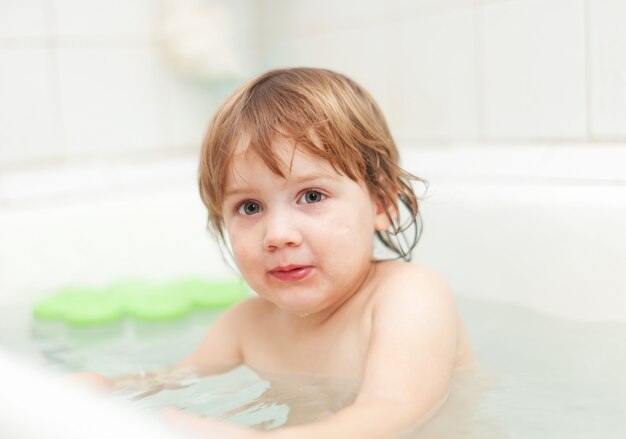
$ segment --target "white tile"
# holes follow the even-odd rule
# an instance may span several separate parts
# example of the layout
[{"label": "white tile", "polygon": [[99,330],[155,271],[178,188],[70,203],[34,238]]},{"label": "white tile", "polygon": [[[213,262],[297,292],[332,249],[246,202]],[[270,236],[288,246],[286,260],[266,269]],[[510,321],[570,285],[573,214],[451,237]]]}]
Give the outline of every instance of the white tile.
[{"label": "white tile", "polygon": [[488,138],[556,138],[577,139],[586,137],[584,0],[512,0],[486,3],[481,6],[482,82],[483,97],[484,135]]},{"label": "white tile", "polygon": [[445,140],[459,138],[475,138],[477,134],[477,113],[476,74],[473,12],[471,8],[459,8],[444,13],[424,16],[408,20],[398,20],[389,24],[389,61],[382,59],[373,64],[377,69],[389,62],[390,104],[391,113],[388,118],[397,138],[401,141],[422,140]]},{"label": "white tile", "polygon": [[260,48],[259,65],[259,70],[264,71],[281,67],[297,65],[301,63],[293,57],[294,48],[302,46],[301,38],[290,37],[292,38],[282,40],[278,39],[272,40],[265,40],[262,47]]},{"label": "white tile", "polygon": [[260,63],[262,68],[275,65],[281,63],[284,58],[284,43],[292,40],[297,37],[292,24],[293,21],[289,6],[296,3],[285,0],[259,0],[255,2],[255,15],[257,19],[257,39],[258,49],[260,53]]},{"label": "white tile", "polygon": [[619,137],[623,139],[626,135],[626,3],[622,0],[589,0],[590,73],[591,105],[591,127],[592,135],[598,137]]},{"label": "white tile", "polygon": [[45,0],[0,0],[0,38],[33,37],[43,37],[48,36],[50,30],[47,18],[47,14],[49,11],[49,2]]},{"label": "white tile", "polygon": [[358,2],[325,0],[317,1],[299,0],[292,3],[289,7],[290,18],[296,35],[310,34],[342,29],[369,24],[383,23],[385,14],[385,3],[381,0],[363,0]]},{"label": "white tile", "polygon": [[56,84],[53,80],[51,52],[45,49],[0,49],[0,165],[10,165],[30,161],[38,161],[58,157],[62,154],[62,135],[56,88]]},{"label": "white tile", "polygon": [[379,62],[387,57],[387,51],[386,28],[381,25],[352,28],[323,34],[316,40],[319,46],[315,48],[302,48],[302,53],[314,53],[315,57],[308,65],[331,69],[346,75],[362,85],[374,98],[384,111],[388,106],[387,62]]},{"label": "white tile", "polygon": [[166,130],[165,137],[169,149],[186,149],[199,150],[206,132],[212,115],[219,102],[213,90],[215,86],[209,87],[204,83],[188,80],[165,73],[164,78],[164,90],[168,90],[166,97],[163,101],[163,123]]},{"label": "white tile", "polygon": [[160,70],[162,66],[158,53],[151,49],[100,49],[59,49],[59,71],[65,135],[67,143],[67,154],[71,157],[95,157],[111,155],[132,154],[138,151],[154,150],[162,146],[164,129],[161,124],[161,115],[165,93],[160,88]]},{"label": "white tile", "polygon": [[153,34],[156,30],[159,2],[152,0],[55,0],[54,8],[57,34],[61,36],[102,36],[119,35],[130,36],[143,36]]},{"label": "white tile", "polygon": [[329,63],[325,60],[327,57],[327,39],[323,33],[320,33],[311,35],[295,37],[283,40],[276,41],[272,47],[268,50],[268,61],[273,61],[282,67],[289,66],[327,67]]},{"label": "white tile", "polygon": [[383,25],[353,28],[337,31],[302,36],[282,41],[276,41],[273,46],[268,47],[265,67],[269,68],[288,67],[313,67],[326,68],[346,75],[365,87],[371,94],[384,111],[388,106],[387,63],[380,61],[386,58],[386,29]]},{"label": "white tile", "polygon": [[[279,66],[305,66],[332,67],[337,59],[344,65],[349,64],[350,60],[344,58],[357,57],[356,64],[362,63],[362,55],[370,45],[381,46],[370,35],[379,34],[385,19],[383,2],[376,0],[360,2],[356,8],[354,2],[335,2],[327,0],[321,2],[277,0],[261,0],[258,5],[259,27],[262,54],[261,65],[264,69]],[[363,40],[355,39],[353,35],[359,36]]]},{"label": "white tile", "polygon": [[471,7],[475,4],[476,0],[389,0],[385,2],[388,16],[392,18],[404,17],[405,18],[420,15],[445,12],[453,9]]}]

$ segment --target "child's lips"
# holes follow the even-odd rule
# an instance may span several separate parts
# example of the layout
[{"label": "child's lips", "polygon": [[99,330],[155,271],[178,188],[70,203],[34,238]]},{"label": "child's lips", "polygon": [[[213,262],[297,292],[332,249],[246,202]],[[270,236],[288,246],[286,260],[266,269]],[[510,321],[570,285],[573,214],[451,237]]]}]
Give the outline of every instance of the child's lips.
[{"label": "child's lips", "polygon": [[269,274],[279,280],[284,281],[297,281],[301,280],[305,278],[310,274],[314,267],[313,266],[295,265],[284,266],[276,267],[270,270]]}]

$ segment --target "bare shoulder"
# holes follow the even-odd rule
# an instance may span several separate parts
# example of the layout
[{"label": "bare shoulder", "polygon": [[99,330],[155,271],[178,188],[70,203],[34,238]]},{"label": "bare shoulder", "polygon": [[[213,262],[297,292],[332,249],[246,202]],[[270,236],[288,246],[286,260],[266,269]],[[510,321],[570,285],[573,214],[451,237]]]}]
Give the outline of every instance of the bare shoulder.
[{"label": "bare shoulder", "polygon": [[380,389],[385,389],[385,395],[404,402],[412,419],[423,419],[444,401],[448,393],[453,372],[457,368],[464,366],[469,359],[462,327],[451,290],[441,275],[434,271],[418,264],[395,261],[378,262],[373,294],[372,323],[369,348],[363,381],[356,401],[367,401],[381,396]]},{"label": "bare shoulder", "polygon": [[453,292],[442,275],[431,269],[418,264],[394,261],[380,267],[380,277],[374,297],[373,315],[375,328],[390,337],[413,338],[416,343],[433,343],[443,350],[447,346],[455,364],[459,367],[469,363],[473,358],[470,344],[458,311]]},{"label": "bare shoulder", "polygon": [[454,300],[451,289],[441,274],[425,266],[413,263],[395,261],[381,262],[375,301],[379,302],[400,300],[405,303],[420,302],[423,306],[425,302],[433,301],[454,306]]},{"label": "bare shoulder", "polygon": [[270,313],[276,308],[266,300],[256,296],[252,296],[228,309],[220,318],[229,326],[236,327],[238,331],[250,327],[254,327]]}]

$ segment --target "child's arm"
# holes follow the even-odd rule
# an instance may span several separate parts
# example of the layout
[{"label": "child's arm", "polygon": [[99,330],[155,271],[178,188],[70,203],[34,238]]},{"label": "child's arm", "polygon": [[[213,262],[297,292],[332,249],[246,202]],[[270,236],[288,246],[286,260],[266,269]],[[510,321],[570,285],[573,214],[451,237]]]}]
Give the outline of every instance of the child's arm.
[{"label": "child's arm", "polygon": [[193,353],[179,363],[174,367],[179,368],[193,367],[201,376],[225,372],[242,363],[243,359],[241,339],[241,329],[247,319],[251,302],[259,299],[248,299],[227,310],[213,322],[200,344]]},{"label": "child's arm", "polygon": [[225,372],[240,364],[242,360],[239,330],[240,326],[238,322],[244,317],[246,304],[243,302],[226,311],[213,322],[200,345],[192,354],[172,367],[162,370],[137,373],[133,373],[113,378],[109,378],[94,372],[81,372],[69,375],[71,380],[100,389],[107,390],[118,388],[139,389],[146,389],[146,395],[157,392],[170,385],[176,385],[177,381],[191,375],[198,375],[202,376]]},{"label": "child's arm", "polygon": [[408,266],[398,272],[383,285],[373,311],[372,334],[362,386],[354,404],[321,421],[301,426],[287,427],[271,432],[271,436],[290,438],[388,438],[419,425],[438,409],[447,397],[453,369],[455,365],[459,324],[456,308],[451,293],[445,284],[436,274],[415,266]]}]

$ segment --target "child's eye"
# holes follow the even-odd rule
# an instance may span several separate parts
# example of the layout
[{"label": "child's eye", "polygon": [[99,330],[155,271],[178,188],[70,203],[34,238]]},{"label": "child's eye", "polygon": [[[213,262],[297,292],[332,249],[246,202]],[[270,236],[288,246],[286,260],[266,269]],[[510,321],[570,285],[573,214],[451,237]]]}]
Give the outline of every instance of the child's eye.
[{"label": "child's eye", "polygon": [[298,201],[298,203],[303,203],[308,204],[317,203],[321,201],[326,198],[326,195],[325,195],[320,192],[316,190],[306,190],[301,196]]},{"label": "child's eye", "polygon": [[262,211],[262,208],[260,204],[256,202],[252,201],[245,201],[239,205],[237,210],[238,214],[245,215],[247,216],[254,215]]}]

